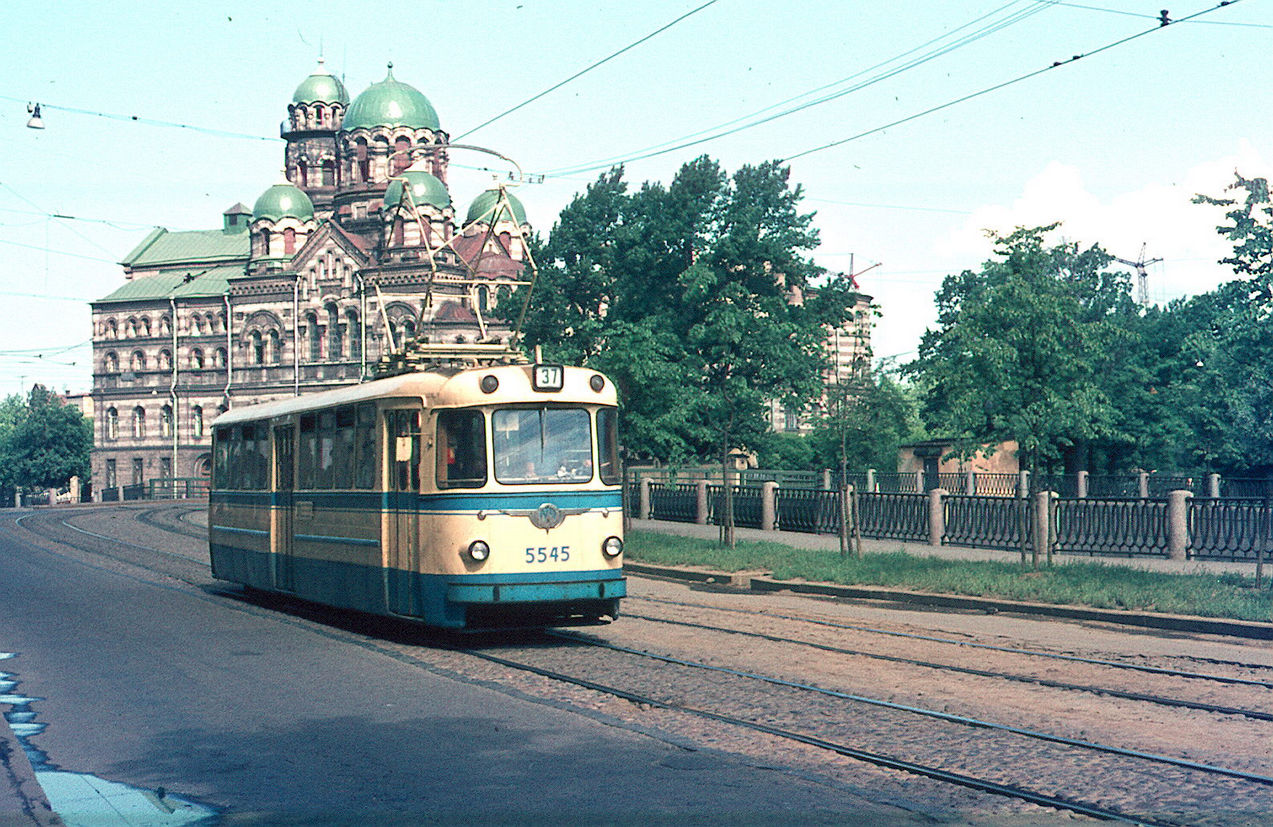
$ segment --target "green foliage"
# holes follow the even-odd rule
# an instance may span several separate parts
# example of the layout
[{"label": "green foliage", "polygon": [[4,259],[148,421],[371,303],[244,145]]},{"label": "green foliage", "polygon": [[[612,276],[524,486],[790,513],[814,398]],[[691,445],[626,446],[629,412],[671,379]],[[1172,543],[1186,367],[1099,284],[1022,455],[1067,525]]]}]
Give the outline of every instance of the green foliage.
[{"label": "green foliage", "polygon": [[[856,297],[844,279],[827,279],[810,289],[823,272],[807,257],[818,241],[811,214],[800,213],[801,188],[788,185],[788,170],[774,163],[743,167],[729,178],[712,159],[703,156],[683,166],[668,186],[650,182],[630,193],[619,168],[606,172],[563,210],[546,243],[536,253],[542,272],[523,328],[527,345],[541,345],[548,358],[595,367],[614,378],[623,404],[625,444],[646,457],[672,462],[758,448],[765,439],[767,402],[773,398],[800,409],[821,396],[826,325],[843,324]],[[500,306],[521,308],[518,294]]]},{"label": "green foliage", "polygon": [[66,406],[56,395],[37,383],[24,402],[19,396],[10,396],[0,404],[0,485],[36,489],[63,487],[74,476],[89,477],[89,456],[92,445],[92,425],[76,408]]},{"label": "green foliage", "polygon": [[1176,574],[1149,572],[1128,567],[1071,561],[1040,571],[1026,571],[1014,563],[960,561],[898,553],[868,553],[859,558],[842,557],[834,552],[794,548],[771,542],[739,542],[736,548],[726,549],[704,540],[645,532],[629,532],[624,551],[630,560],[667,565],[694,565],[727,572],[770,571],[776,579],[876,586],[1027,601],[1266,621],[1273,620],[1273,591],[1255,589],[1253,578],[1238,575]]},{"label": "green foliage", "polygon": [[1054,226],[1018,229],[1006,237],[994,235],[996,255],[977,272],[967,271],[947,278],[937,295],[938,325],[924,334],[917,359],[906,367],[925,386],[924,418],[942,433],[962,438],[961,450],[969,453],[981,445],[1016,440],[1025,467],[1045,469],[1058,464],[1081,442],[1127,443],[1132,437],[1123,427],[1115,400],[1118,387],[1131,384],[1120,356],[1130,339],[1129,324],[1137,315],[1126,276],[1105,271],[1109,256],[1096,246],[1083,250],[1068,242],[1048,247],[1044,237]]},{"label": "green foliage", "polygon": [[834,385],[829,389],[826,412],[815,423],[810,439],[817,468],[839,468],[842,461],[848,470],[857,471],[869,468],[892,471],[896,466],[900,444],[923,439],[923,429],[920,425],[914,389],[899,383],[882,372],[859,384]]}]

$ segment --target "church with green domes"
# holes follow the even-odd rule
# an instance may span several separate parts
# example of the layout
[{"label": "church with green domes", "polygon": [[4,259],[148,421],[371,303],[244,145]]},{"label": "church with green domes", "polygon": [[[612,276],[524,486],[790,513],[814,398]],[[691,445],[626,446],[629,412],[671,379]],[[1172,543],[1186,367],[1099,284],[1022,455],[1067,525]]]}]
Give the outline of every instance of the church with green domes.
[{"label": "church with green domes", "polygon": [[265,187],[250,209],[240,202],[224,211],[221,228],[197,231],[154,230],[122,260],[124,284],[92,305],[94,368],[94,500],[145,495],[156,480],[205,480],[210,470],[210,422],[226,409],[365,381],[378,359],[417,341],[458,344],[507,341],[509,329],[489,316],[499,290],[520,283],[527,255],[525,241],[530,229],[521,203],[500,188],[467,195],[468,209],[459,215],[447,184],[448,136],[426,95],[388,72],[351,100],[343,82],[326,70],[320,58],[319,67],[296,87],[279,132],[285,143],[283,175]]}]

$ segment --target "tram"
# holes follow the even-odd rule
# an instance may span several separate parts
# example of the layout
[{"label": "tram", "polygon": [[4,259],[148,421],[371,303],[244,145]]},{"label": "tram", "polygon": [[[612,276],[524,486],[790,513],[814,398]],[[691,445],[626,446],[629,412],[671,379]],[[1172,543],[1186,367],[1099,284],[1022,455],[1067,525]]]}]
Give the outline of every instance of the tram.
[{"label": "tram", "polygon": [[498,360],[456,359],[349,387],[231,410],[213,421],[213,475],[208,526],[212,570],[215,578],[337,607],[413,619],[429,626],[456,629],[596,624],[615,619],[627,588],[622,569],[623,531],[616,392],[611,381],[593,369],[530,362],[519,354]]}]

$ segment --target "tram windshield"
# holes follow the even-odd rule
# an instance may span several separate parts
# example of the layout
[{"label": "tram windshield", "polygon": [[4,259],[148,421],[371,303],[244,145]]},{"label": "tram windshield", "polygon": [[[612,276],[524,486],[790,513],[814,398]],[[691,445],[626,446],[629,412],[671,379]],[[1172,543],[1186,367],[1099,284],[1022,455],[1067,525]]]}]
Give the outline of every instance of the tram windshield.
[{"label": "tram windshield", "polygon": [[593,478],[592,457],[591,418],[588,411],[582,408],[537,407],[501,409],[493,412],[492,418],[495,476],[498,482],[512,484],[586,482]]}]

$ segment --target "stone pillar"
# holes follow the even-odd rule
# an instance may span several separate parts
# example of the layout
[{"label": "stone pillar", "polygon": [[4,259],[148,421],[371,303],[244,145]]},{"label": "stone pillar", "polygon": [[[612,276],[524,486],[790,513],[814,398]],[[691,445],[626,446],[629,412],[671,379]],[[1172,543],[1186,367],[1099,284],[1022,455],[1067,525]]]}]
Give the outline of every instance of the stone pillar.
[{"label": "stone pillar", "polygon": [[1168,497],[1168,559],[1184,562],[1187,558],[1187,552],[1189,540],[1188,529],[1188,522],[1189,500],[1193,497],[1192,492],[1185,490],[1170,491]]},{"label": "stone pillar", "polygon": [[975,472],[970,469],[966,471],[965,480],[965,489],[964,493],[967,495],[976,495],[976,479]]},{"label": "stone pillar", "polygon": [[928,491],[928,507],[929,543],[933,546],[941,546],[943,542],[945,526],[944,511],[944,498],[948,492],[939,487]]},{"label": "stone pillar", "polygon": [[1030,471],[1021,470],[1018,475],[1018,483],[1017,492],[1019,497],[1024,497],[1028,496],[1030,483]]},{"label": "stone pillar", "polygon": [[869,468],[866,473],[866,491],[872,493],[878,493],[879,490],[876,469],[872,468]]},{"label": "stone pillar", "polygon": [[925,493],[924,473],[921,469],[914,472],[915,476],[916,491],[919,493]]},{"label": "stone pillar", "polygon": [[1138,496],[1142,499],[1147,499],[1149,488],[1148,482],[1149,478],[1149,473],[1145,471],[1140,471],[1138,474]]},{"label": "stone pillar", "polygon": [[48,504],[51,507],[57,505],[57,500],[58,492],[56,488],[47,488]]},{"label": "stone pillar", "polygon": [[1207,496],[1212,499],[1217,499],[1220,495],[1220,490],[1221,476],[1217,473],[1210,473],[1207,477]]},{"label": "stone pillar", "polygon": [[709,513],[708,500],[708,481],[705,479],[696,481],[696,511],[695,522],[699,525],[707,525]]},{"label": "stone pillar", "polygon": [[823,469],[821,477],[821,488],[824,490],[831,490],[832,471],[829,469]]},{"label": "stone pillar", "polygon": [[1089,482],[1089,472],[1084,470],[1077,472],[1076,487],[1076,496],[1081,499],[1088,498]]},{"label": "stone pillar", "polygon": [[1035,493],[1034,503],[1033,526],[1034,541],[1033,548],[1033,567],[1037,569],[1041,558],[1050,558],[1051,526],[1050,513],[1051,499],[1054,493],[1050,491],[1039,491]]},{"label": "stone pillar", "polygon": [[640,479],[639,508],[638,514],[641,519],[650,519],[651,509],[651,502],[650,489],[651,483],[649,479]]},{"label": "stone pillar", "polygon": [[82,486],[80,478],[77,476],[71,476],[69,485],[71,497],[70,501],[73,503],[78,503],[82,502]]},{"label": "stone pillar", "polygon": [[15,508],[22,508],[22,495],[20,489],[15,489],[15,497],[14,495]]},{"label": "stone pillar", "polygon": [[778,487],[778,483],[773,481],[766,481],[761,485],[762,495],[761,529],[765,531],[777,531],[777,507],[776,502]]}]

